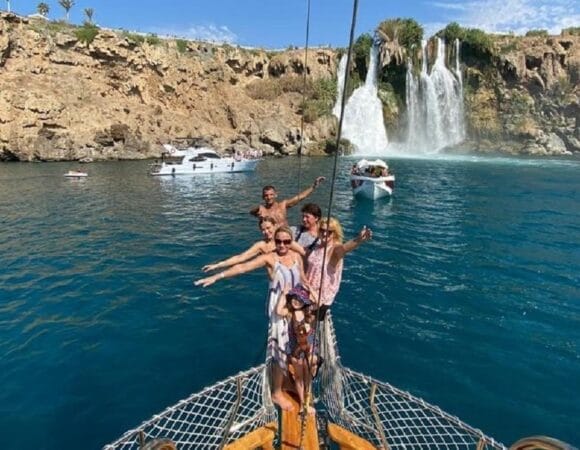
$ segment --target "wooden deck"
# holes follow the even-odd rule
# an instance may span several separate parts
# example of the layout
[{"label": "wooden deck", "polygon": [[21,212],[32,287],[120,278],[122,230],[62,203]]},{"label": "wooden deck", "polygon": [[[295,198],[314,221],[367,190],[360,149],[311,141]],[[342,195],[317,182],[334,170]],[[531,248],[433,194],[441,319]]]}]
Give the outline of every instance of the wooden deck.
[{"label": "wooden deck", "polygon": [[294,407],[293,411],[282,411],[282,441],[281,450],[292,450],[296,449],[307,450],[319,450],[319,446],[316,419],[316,415],[310,415],[307,417],[306,424],[301,447],[302,418],[298,401],[293,397],[287,394],[286,396],[290,399]]}]

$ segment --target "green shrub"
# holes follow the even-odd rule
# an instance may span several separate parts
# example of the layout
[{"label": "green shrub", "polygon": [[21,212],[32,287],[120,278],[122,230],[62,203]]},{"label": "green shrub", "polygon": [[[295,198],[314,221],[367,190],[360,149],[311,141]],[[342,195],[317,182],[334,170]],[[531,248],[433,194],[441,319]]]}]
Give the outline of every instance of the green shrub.
[{"label": "green shrub", "polygon": [[307,84],[306,99],[301,108],[306,123],[311,123],[323,116],[331,114],[337,92],[336,80],[332,79],[326,79],[322,78]]},{"label": "green shrub", "polygon": [[420,47],[424,32],[422,26],[413,19],[402,19],[398,18],[384,21],[380,23],[377,29],[380,35],[385,35],[391,40],[398,40],[400,45],[409,51],[415,47]]},{"label": "green shrub", "polygon": [[176,42],[176,46],[179,53],[184,53],[187,51],[188,43],[186,40],[181,39],[177,39]]},{"label": "green shrub", "polygon": [[563,28],[561,34],[564,35],[571,35],[580,36],[580,27],[570,27],[568,28]]},{"label": "green shrub", "polygon": [[353,46],[353,54],[350,56],[353,58],[355,67],[358,74],[359,78],[364,80],[366,76],[367,70],[367,59],[369,56],[371,48],[373,44],[373,39],[371,35],[366,33],[359,36],[355,42]]},{"label": "green shrub", "polygon": [[452,22],[446,26],[443,30],[439,31],[436,35],[444,39],[447,43],[453,42],[457,39],[464,42],[466,32],[464,28],[463,28],[456,22]]},{"label": "green shrub", "polygon": [[502,54],[506,54],[519,49],[519,45],[517,39],[513,39],[511,40],[500,47],[500,53]]},{"label": "green shrub", "polygon": [[92,43],[98,34],[99,30],[97,26],[89,22],[85,22],[82,27],[75,30],[75,35],[77,39],[87,45],[87,46]]},{"label": "green shrub", "polygon": [[464,42],[468,44],[475,50],[480,53],[484,53],[493,54],[493,43],[492,39],[490,35],[479,29],[474,28],[470,28],[465,30]]},{"label": "green shrub", "polygon": [[161,39],[155,34],[150,34],[146,36],[145,40],[148,44],[153,46],[158,45],[161,43]]},{"label": "green shrub", "polygon": [[145,37],[142,35],[137,33],[123,32],[123,36],[131,43],[139,45],[145,42]]},{"label": "green shrub", "polygon": [[526,32],[525,36],[528,37],[547,37],[548,35],[548,31],[544,29],[534,29]]}]

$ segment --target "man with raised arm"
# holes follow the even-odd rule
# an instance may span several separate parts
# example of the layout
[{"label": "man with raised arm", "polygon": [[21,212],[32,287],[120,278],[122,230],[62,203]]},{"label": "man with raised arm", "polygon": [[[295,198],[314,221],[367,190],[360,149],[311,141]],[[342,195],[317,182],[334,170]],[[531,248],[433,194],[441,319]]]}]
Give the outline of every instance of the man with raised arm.
[{"label": "man with raised arm", "polygon": [[316,178],[311,186],[302,192],[291,198],[280,201],[281,202],[276,201],[277,195],[276,189],[270,185],[262,187],[262,196],[264,203],[255,207],[250,210],[250,214],[260,218],[268,216],[274,218],[279,226],[287,226],[287,209],[293,207],[313,193],[315,189],[319,186],[321,182],[326,178],[321,176]]}]

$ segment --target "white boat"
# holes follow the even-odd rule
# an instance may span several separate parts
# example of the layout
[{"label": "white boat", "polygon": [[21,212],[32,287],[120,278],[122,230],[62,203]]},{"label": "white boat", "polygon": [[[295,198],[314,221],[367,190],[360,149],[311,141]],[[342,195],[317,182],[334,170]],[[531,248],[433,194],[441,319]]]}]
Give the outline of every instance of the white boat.
[{"label": "white boat", "polygon": [[69,178],[83,178],[88,176],[89,175],[85,172],[70,170],[62,176]]},{"label": "white boat", "polygon": [[388,165],[383,161],[379,159],[372,161],[362,159],[356,164],[352,168],[350,177],[351,185],[354,195],[368,198],[374,200],[393,194],[394,186],[395,176],[388,173]]},{"label": "white boat", "polygon": [[164,144],[165,151],[162,156],[162,161],[153,165],[150,174],[155,176],[176,175],[189,175],[215,173],[227,173],[253,171],[260,160],[260,156],[257,152],[253,155],[237,153],[232,157],[222,157],[213,149],[206,147],[191,147],[181,150],[169,144]]}]

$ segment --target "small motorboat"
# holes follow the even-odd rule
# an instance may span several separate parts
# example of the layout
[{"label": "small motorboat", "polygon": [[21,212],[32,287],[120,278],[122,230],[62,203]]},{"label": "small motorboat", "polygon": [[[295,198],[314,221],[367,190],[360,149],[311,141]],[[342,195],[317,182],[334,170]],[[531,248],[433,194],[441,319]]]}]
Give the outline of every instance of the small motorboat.
[{"label": "small motorboat", "polygon": [[155,176],[176,175],[191,175],[215,173],[228,173],[253,171],[261,159],[261,154],[257,151],[249,151],[244,153],[236,152],[234,156],[228,156],[222,157],[214,150],[208,147],[191,147],[181,150],[169,144],[164,144],[165,152],[163,152],[161,162],[153,164],[151,169],[150,174]]},{"label": "small motorboat", "polygon": [[68,172],[64,174],[64,177],[71,178],[83,178],[88,176],[89,175],[85,172],[72,170],[69,170]]},{"label": "small motorboat", "polygon": [[79,163],[92,163],[94,161],[93,158],[89,157],[85,157],[80,159],[79,158]]},{"label": "small motorboat", "polygon": [[352,166],[350,177],[351,185],[354,195],[368,198],[374,200],[393,194],[394,186],[395,176],[389,173],[388,165],[383,161],[379,159],[372,161],[363,159]]}]

